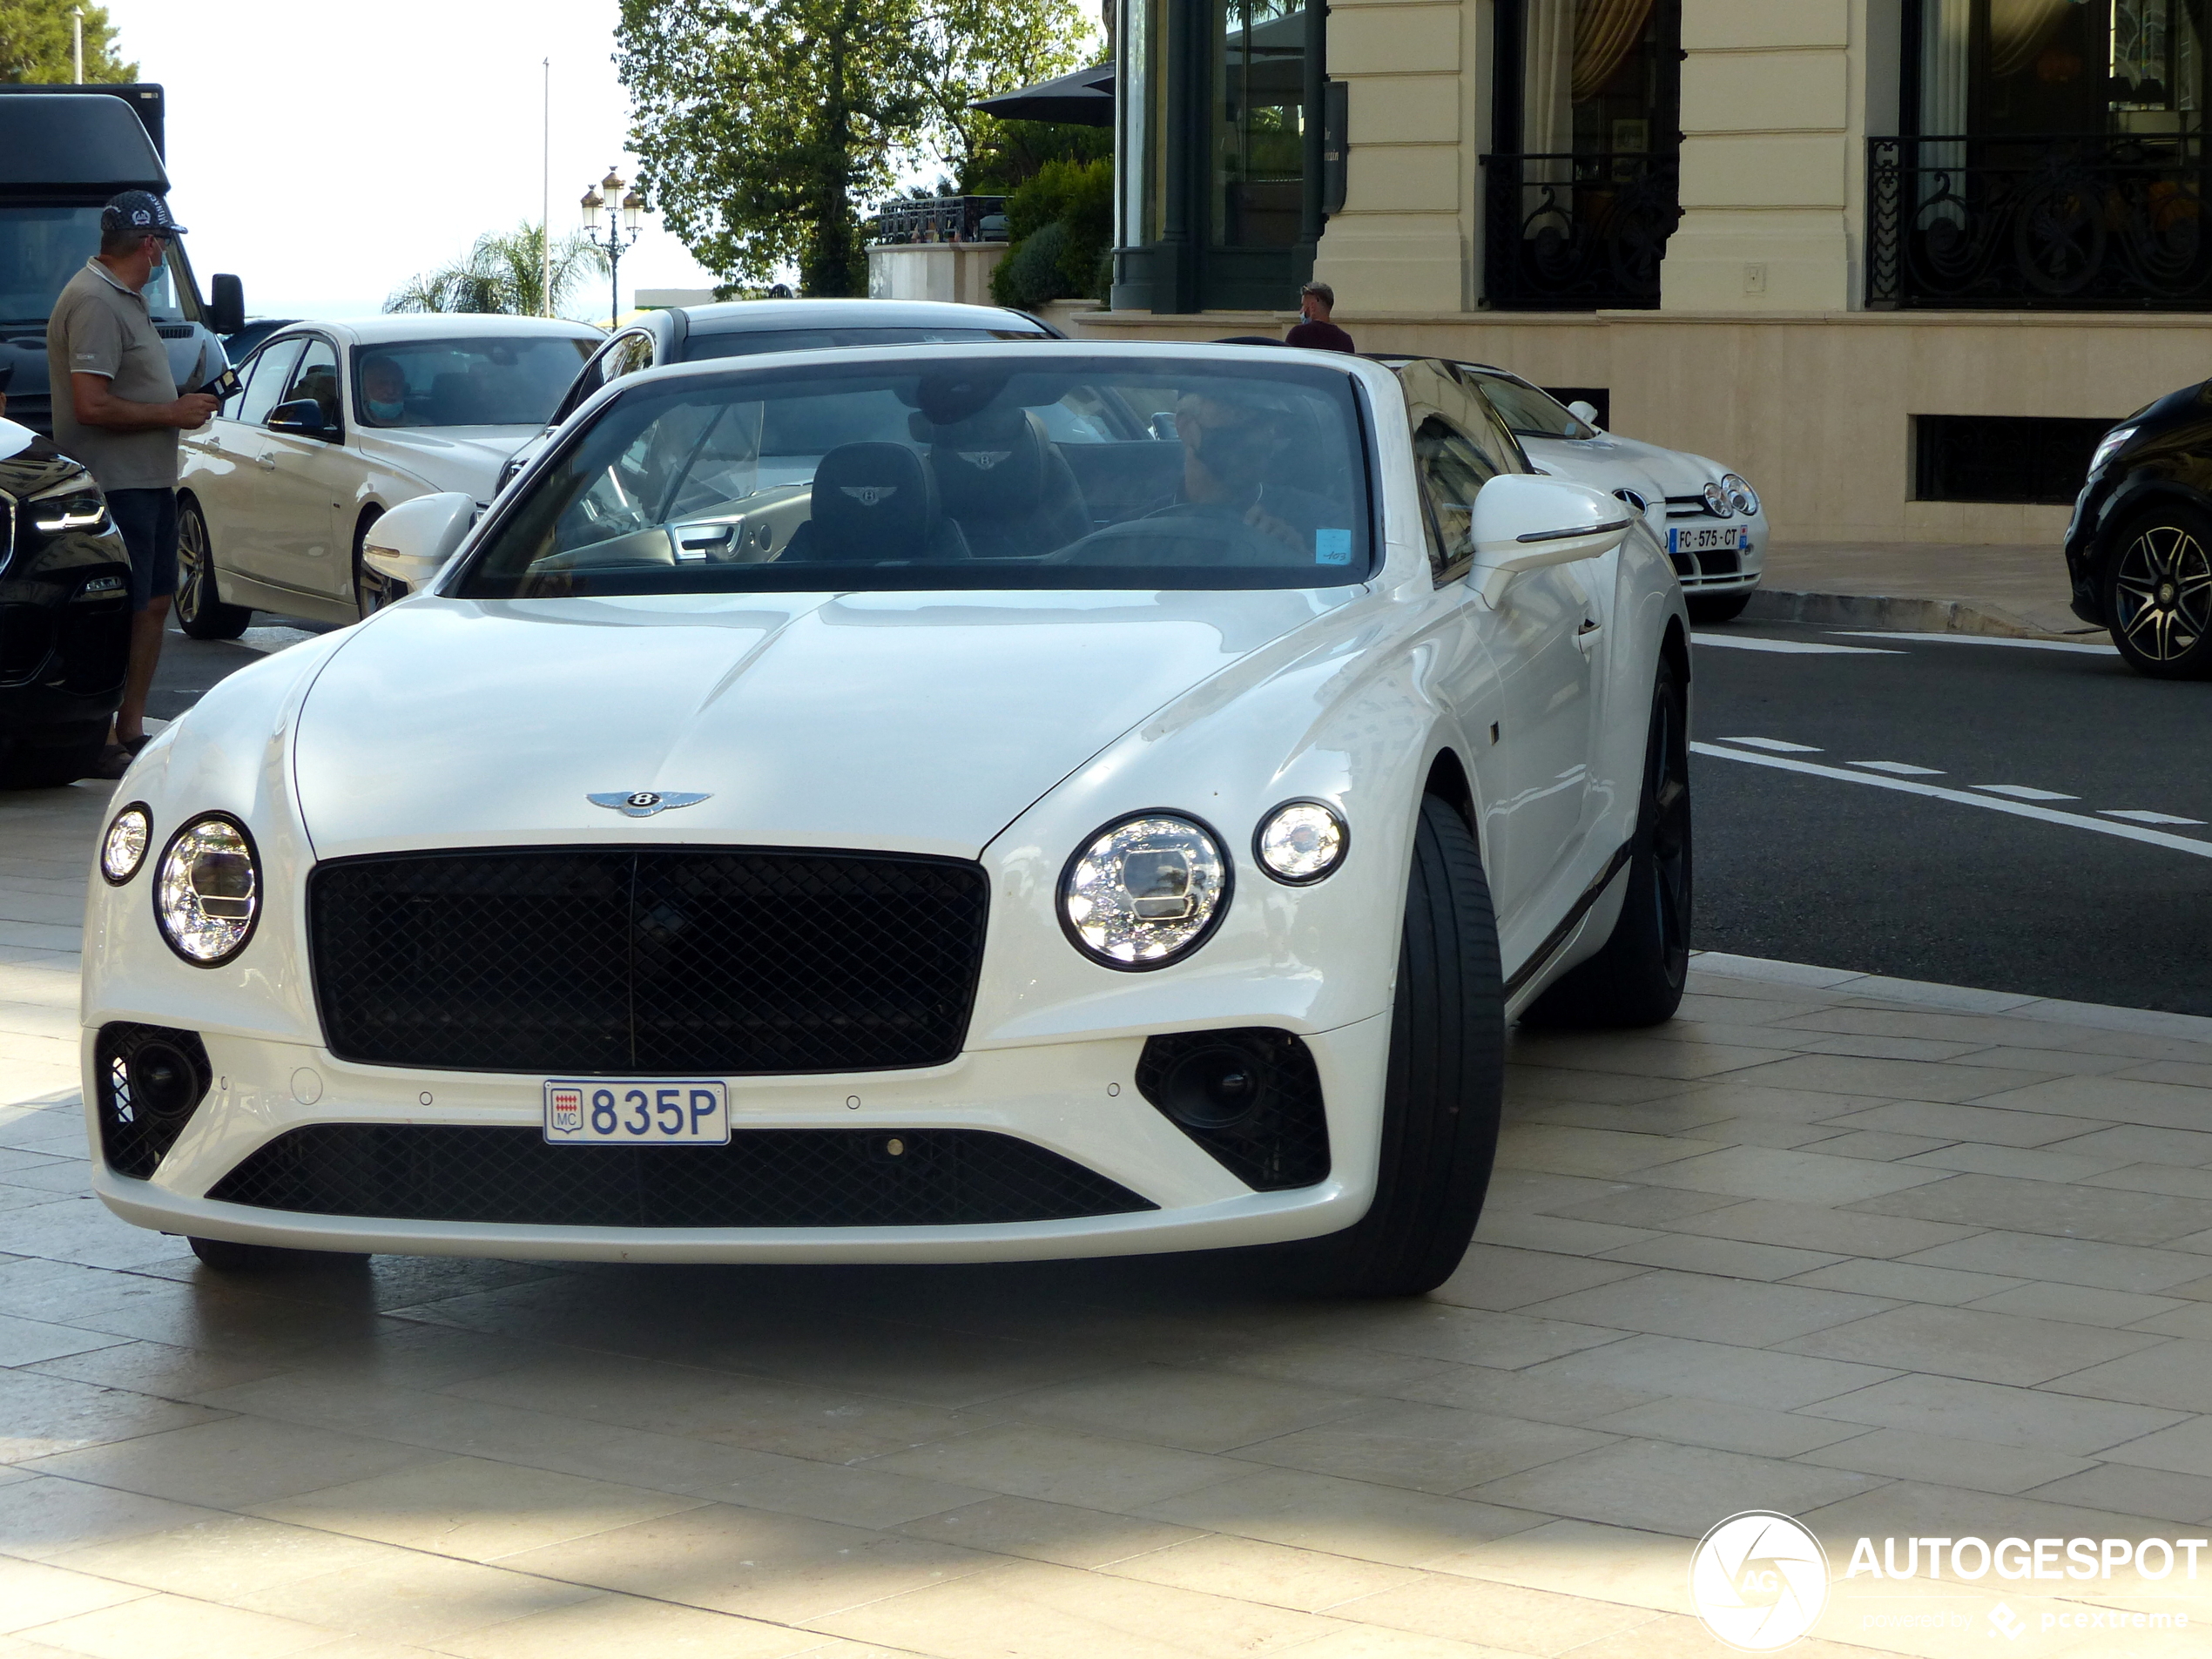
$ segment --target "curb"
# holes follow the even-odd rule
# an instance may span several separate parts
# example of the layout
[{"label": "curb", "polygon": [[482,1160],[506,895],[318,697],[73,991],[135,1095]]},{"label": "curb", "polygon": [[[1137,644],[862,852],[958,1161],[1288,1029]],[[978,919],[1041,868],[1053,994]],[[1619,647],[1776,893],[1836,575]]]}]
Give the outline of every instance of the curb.
[{"label": "curb", "polygon": [[1976,600],[1776,590],[1762,587],[1755,590],[1742,617],[1744,621],[1856,627],[1894,631],[2050,639],[2075,637],[2075,631],[2053,630],[1993,604]]},{"label": "curb", "polygon": [[1717,976],[1848,993],[1851,996],[1946,1012],[2012,1015],[2143,1035],[2163,1036],[2212,1045],[2212,1017],[2090,1003],[1905,979],[1708,951],[1692,951],[1691,968]]}]

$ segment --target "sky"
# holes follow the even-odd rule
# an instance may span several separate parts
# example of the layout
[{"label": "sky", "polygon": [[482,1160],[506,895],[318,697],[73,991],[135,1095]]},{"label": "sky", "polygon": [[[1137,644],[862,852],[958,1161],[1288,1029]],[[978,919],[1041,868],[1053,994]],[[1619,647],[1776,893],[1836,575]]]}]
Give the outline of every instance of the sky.
[{"label": "sky", "polygon": [[[204,293],[215,271],[240,275],[249,316],[347,317],[373,314],[409,276],[462,254],[479,233],[538,219],[542,199],[543,58],[551,57],[550,221],[556,238],[581,226],[580,197],[610,168],[634,179],[634,158],[623,151],[628,106],[611,60],[617,0],[105,0],[122,54],[167,90],[169,198]],[[637,287],[710,287],[714,280],[651,214],[619,272],[625,311]],[[588,320],[607,320],[608,291],[604,276],[570,311]]]}]

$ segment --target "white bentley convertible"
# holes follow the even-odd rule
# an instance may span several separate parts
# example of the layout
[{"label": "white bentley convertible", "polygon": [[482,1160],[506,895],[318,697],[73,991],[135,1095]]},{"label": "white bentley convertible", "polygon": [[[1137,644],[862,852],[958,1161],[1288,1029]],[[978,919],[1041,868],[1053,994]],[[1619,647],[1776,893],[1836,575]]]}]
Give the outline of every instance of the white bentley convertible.
[{"label": "white bentley convertible", "polygon": [[412,597],[226,679],[143,753],[118,792],[89,910],[83,1054],[98,1192],[125,1218],[188,1237],[207,1263],[245,1268],[282,1249],[637,1261],[970,1260],[1265,1247],[1311,1283],[1368,1294],[1422,1291],[1453,1271],[1479,1215],[1495,1144],[1506,1022],[1650,1023],[1672,1015],[1685,973],[1690,897],[1687,629],[1680,591],[1646,520],[1598,489],[1534,476],[1491,408],[1440,366],[1238,348],[1048,341],[815,353],[642,373],[595,395],[479,523],[466,495],[421,497],[379,520],[365,556]]}]

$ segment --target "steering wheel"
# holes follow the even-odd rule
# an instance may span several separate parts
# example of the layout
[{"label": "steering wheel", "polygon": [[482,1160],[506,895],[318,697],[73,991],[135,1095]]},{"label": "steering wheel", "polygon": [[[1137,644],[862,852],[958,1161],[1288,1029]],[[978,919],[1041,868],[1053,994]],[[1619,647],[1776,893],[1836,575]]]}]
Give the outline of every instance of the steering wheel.
[{"label": "steering wheel", "polygon": [[1238,509],[1203,503],[1177,503],[1142,517],[1107,526],[1046,556],[1044,563],[1179,564],[1190,562],[1177,552],[1177,544],[1197,540],[1219,549],[1218,564],[1235,566],[1293,566],[1297,562],[1297,550],[1249,525]]}]

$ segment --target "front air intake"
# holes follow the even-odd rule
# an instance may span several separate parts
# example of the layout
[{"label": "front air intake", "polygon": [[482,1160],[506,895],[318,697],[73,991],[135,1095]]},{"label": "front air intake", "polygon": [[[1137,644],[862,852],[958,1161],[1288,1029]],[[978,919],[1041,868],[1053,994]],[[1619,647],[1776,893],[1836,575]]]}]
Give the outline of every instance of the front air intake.
[{"label": "front air intake", "polygon": [[1328,1177],[1331,1157],[1321,1087],[1310,1049],[1295,1035],[1271,1028],[1252,1028],[1155,1036],[1147,1040],[1135,1078],[1143,1096],[1239,1179],[1258,1190],[1275,1190],[1312,1186]]}]

